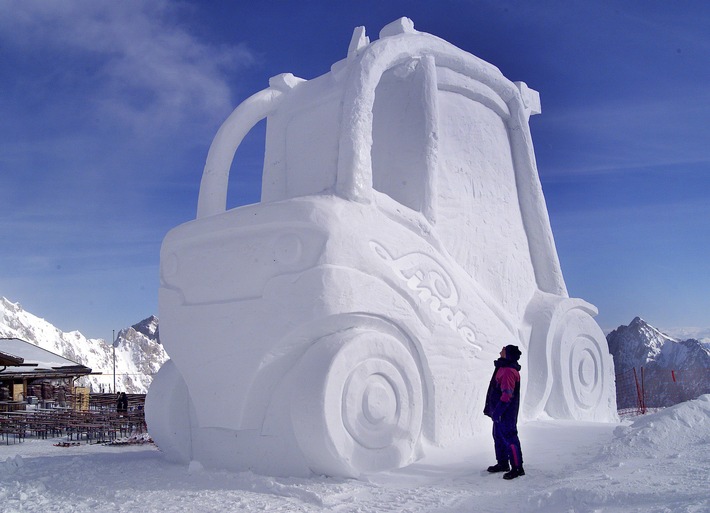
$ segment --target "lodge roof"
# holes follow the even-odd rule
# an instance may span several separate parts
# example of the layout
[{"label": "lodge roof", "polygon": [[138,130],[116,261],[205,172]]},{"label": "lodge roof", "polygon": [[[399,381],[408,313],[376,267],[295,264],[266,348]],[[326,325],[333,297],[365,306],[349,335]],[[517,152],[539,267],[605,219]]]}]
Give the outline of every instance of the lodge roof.
[{"label": "lodge roof", "polygon": [[50,378],[69,377],[91,374],[92,369],[23,340],[15,338],[0,338],[0,379],[8,377],[46,377]]}]

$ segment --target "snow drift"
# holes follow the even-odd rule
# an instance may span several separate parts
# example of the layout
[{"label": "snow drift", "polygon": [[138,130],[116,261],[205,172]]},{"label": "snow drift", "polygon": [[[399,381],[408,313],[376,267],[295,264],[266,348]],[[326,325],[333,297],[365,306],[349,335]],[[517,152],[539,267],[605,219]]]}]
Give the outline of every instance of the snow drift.
[{"label": "snow drift", "polygon": [[447,448],[430,449],[423,459],[405,468],[369,475],[364,481],[317,477],[302,478],[260,476],[250,472],[237,473],[202,469],[199,464],[176,465],[165,462],[164,454],[151,446],[110,446],[86,443],[66,448],[53,446],[57,441],[28,438],[24,443],[0,443],[0,499],[3,511],[28,513],[174,511],[189,513],[251,511],[322,513],[361,513],[365,512],[460,513],[465,512],[510,513],[606,512],[621,513],[697,513],[710,511],[708,490],[710,429],[710,395],[623,423],[542,420],[522,423],[521,435],[526,453],[526,476],[511,483],[484,471],[494,454],[488,435]]}]

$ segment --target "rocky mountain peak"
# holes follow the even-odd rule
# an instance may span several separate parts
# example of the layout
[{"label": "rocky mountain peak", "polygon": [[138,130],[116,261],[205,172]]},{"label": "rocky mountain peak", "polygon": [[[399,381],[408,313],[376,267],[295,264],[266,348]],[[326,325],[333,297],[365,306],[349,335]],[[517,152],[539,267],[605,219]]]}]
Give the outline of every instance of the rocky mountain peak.
[{"label": "rocky mountain peak", "polygon": [[628,326],[621,325],[607,335],[607,342],[615,363],[615,372],[620,373],[635,367],[650,366],[656,366],[666,368],[685,369],[695,367],[710,367],[710,356],[701,343],[693,339],[680,341],[663,333],[639,317],[635,317]]},{"label": "rocky mountain peak", "polygon": [[155,315],[151,315],[151,316],[143,320],[138,323],[131,326],[135,331],[142,334],[152,341],[160,343],[159,336],[159,320]]}]

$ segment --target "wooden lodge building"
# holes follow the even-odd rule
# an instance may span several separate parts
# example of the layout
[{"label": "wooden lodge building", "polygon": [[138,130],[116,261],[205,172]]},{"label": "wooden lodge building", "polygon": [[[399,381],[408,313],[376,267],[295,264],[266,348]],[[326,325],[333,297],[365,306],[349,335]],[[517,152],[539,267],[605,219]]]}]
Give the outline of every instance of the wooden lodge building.
[{"label": "wooden lodge building", "polygon": [[17,338],[0,338],[0,411],[8,411],[38,408],[60,407],[76,408],[75,400],[79,396],[74,383],[77,378],[91,374],[92,369]]}]

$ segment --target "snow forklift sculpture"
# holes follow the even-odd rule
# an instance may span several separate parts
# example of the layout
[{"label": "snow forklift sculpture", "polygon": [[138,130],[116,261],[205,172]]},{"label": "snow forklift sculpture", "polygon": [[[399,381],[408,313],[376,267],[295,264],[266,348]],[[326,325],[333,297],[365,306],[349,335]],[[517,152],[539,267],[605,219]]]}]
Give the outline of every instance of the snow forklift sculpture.
[{"label": "snow forklift sculpture", "polygon": [[[567,294],[538,177],[528,123],[529,115],[540,112],[539,95],[521,82],[509,82],[497,68],[432,35],[416,31],[411,21],[403,18],[385,27],[371,44],[362,27],[356,28],[346,57],[323,76],[307,81],[285,74],[270,79],[270,86],[239,105],[218,131],[208,154],[199,194],[197,219],[172,229],[162,244],[159,308],[161,338],[171,358],[154,379],[146,404],[149,430],[161,449],[176,461],[199,461],[203,466],[286,475],[324,474],[346,476],[405,466],[421,457],[427,445],[443,446],[490,429],[481,412],[493,362],[504,344],[518,344],[523,352],[522,418],[534,418],[543,412],[556,419],[614,420],[616,413],[612,361],[593,306]],[[228,177],[235,150],[251,127],[266,117],[267,127],[261,203],[225,210]]]}]

